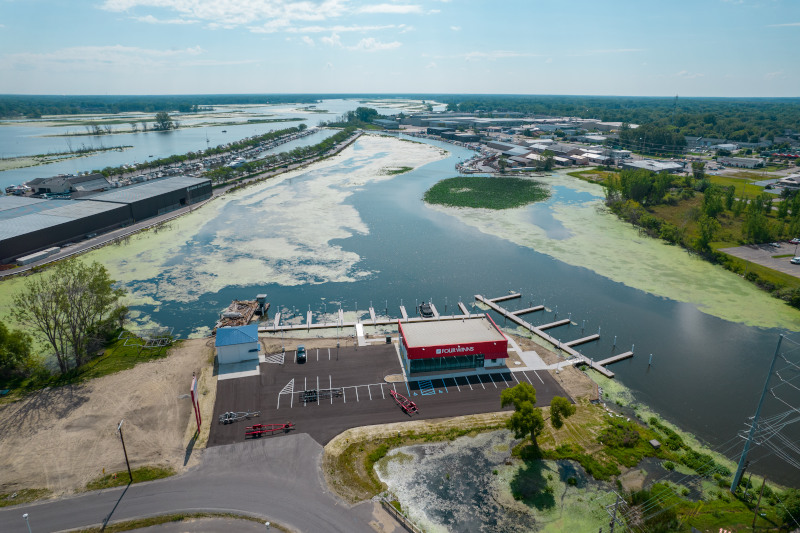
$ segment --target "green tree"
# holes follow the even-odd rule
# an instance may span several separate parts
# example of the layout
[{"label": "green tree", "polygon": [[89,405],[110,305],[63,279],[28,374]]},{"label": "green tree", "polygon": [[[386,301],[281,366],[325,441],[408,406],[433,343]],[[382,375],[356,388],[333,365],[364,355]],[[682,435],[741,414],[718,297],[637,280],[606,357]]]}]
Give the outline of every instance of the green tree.
[{"label": "green tree", "polygon": [[705,169],[705,162],[701,161],[695,161],[691,163],[692,169],[692,174],[695,179],[703,179],[705,176],[704,167]]},{"label": "green tree", "polygon": [[576,411],[576,406],[574,405],[567,399],[562,397],[556,396],[551,400],[550,409],[550,419],[554,428],[559,429],[563,426],[563,420],[573,415]]},{"label": "green tree", "polygon": [[48,274],[30,278],[21,292],[13,297],[14,308],[11,315],[20,323],[30,324],[39,336],[49,343],[53,350],[61,372],[64,373],[87,362],[91,351],[99,347],[107,334],[122,325],[128,309],[118,304],[119,300],[125,293],[122,289],[113,287],[115,282],[109,276],[105,267],[97,262],[88,265],[74,259],[58,263]]},{"label": "green tree", "polygon": [[163,111],[157,113],[155,117],[155,124],[154,129],[161,131],[168,131],[174,127],[173,121],[167,112]]},{"label": "green tree", "polygon": [[507,427],[514,432],[516,438],[530,437],[534,446],[538,447],[537,437],[544,428],[544,420],[540,411],[534,407],[536,402],[536,390],[531,384],[522,382],[511,388],[504,389],[501,394],[501,407],[513,405],[515,410],[507,422]]},{"label": "green tree", "polygon": [[792,528],[800,527],[800,490],[796,489],[789,489],[782,495],[781,502],[782,504],[778,511],[784,525],[791,529]]},{"label": "green tree", "polygon": [[707,250],[710,242],[713,241],[714,236],[720,228],[720,224],[716,219],[711,217],[706,214],[702,214],[698,220],[698,227],[700,234],[696,240],[696,246],[701,250]]},{"label": "green tree", "polygon": [[24,372],[30,366],[32,355],[32,351],[31,347],[32,341],[31,337],[27,333],[17,330],[9,330],[3,322],[0,322],[0,376],[7,376]]}]

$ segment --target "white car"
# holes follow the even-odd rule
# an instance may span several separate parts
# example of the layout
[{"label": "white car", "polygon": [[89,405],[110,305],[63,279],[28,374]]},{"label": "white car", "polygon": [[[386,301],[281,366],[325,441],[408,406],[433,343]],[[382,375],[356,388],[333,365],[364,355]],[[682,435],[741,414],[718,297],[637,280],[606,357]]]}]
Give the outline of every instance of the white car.
[{"label": "white car", "polygon": [[800,256],[796,256],[798,257],[792,257],[794,258],[790,259],[790,263],[795,264],[800,264]]}]

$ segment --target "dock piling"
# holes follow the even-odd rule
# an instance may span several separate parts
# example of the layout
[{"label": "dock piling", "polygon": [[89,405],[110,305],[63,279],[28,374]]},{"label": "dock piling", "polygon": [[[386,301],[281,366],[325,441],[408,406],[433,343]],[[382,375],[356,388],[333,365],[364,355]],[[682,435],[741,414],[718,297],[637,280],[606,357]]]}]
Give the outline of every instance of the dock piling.
[{"label": "dock piling", "polygon": [[613,346],[616,347],[617,337],[618,336],[614,336],[614,339]]},{"label": "dock piling", "polygon": [[648,366],[650,366],[652,362],[653,354],[651,353],[649,357]]}]

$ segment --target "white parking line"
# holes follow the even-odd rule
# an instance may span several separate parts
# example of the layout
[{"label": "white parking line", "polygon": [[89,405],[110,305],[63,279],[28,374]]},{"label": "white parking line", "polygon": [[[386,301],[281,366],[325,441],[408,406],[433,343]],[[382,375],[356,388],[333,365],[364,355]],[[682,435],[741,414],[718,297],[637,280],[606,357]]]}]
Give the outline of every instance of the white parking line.
[{"label": "white parking line", "polygon": [[329,375],[329,389],[331,392],[330,398],[331,400],[331,404],[333,404],[333,397],[332,380],[331,375]]},{"label": "white parking line", "polygon": [[384,398],[385,400],[385,394],[383,390],[383,383],[380,383],[381,391],[383,400]]},{"label": "white parking line", "polygon": [[513,378],[514,378],[517,383],[519,383],[519,381],[516,377],[514,372],[511,373],[511,374]]},{"label": "white parking line", "polygon": [[468,377],[464,378],[466,379],[467,383],[470,388],[470,390],[473,390],[473,388]]},{"label": "white parking line", "polygon": [[[307,387],[307,379],[308,378],[304,377],[304,391],[308,390]],[[303,405],[305,408],[306,404],[305,400],[304,399]]]},{"label": "white parking line", "polygon": [[495,387],[496,389],[497,387],[496,382],[494,380],[492,376],[492,374],[489,374],[490,379]]},{"label": "white parking line", "polygon": [[319,350],[317,347],[316,351],[317,359],[317,363],[319,360]]},{"label": "white parking line", "polygon": [[328,348],[328,356],[330,362],[331,355],[330,348]]},{"label": "white parking line", "polygon": [[454,379],[454,383],[455,383],[458,390],[460,393],[460,386],[458,385],[457,378],[452,378]]},{"label": "white parking line", "polygon": [[345,390],[346,390],[343,386],[342,390],[342,394],[344,402],[345,404],[346,402],[346,394]]},{"label": "white parking line", "polygon": [[367,385],[368,389],[369,396],[370,398],[370,402],[372,399],[370,385]]},{"label": "white parking line", "polygon": [[530,384],[532,385],[532,383],[530,379],[524,371],[523,374],[525,376],[529,383]]},{"label": "white parking line", "polygon": [[319,397],[320,396],[319,391],[319,378],[317,375],[317,401],[318,405],[320,404],[320,400]]},{"label": "white parking line", "polygon": [[485,391],[485,387],[483,383],[482,378],[481,380],[479,375],[477,378]]},{"label": "white parking line", "polygon": [[395,392],[396,393],[397,393],[396,388],[396,384],[393,383],[392,386]]},{"label": "white parking line", "polygon": [[540,381],[543,385],[544,384],[543,380],[541,378],[535,370],[533,371],[536,376]]},{"label": "white parking line", "polygon": [[355,386],[354,388],[356,393],[357,401],[357,402],[360,401],[358,397],[358,394],[357,390],[358,386]]},{"label": "white parking line", "polygon": [[[508,388],[510,388],[510,384],[509,386],[508,381],[504,376],[503,379],[503,380],[507,387]],[[502,374],[501,375],[502,377]]]}]

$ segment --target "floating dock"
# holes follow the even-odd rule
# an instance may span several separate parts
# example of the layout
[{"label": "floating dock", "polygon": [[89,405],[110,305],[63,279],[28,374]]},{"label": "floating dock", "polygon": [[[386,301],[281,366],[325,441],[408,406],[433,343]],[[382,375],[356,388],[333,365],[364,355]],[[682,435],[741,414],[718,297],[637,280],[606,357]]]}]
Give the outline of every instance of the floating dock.
[{"label": "floating dock", "polygon": [[520,312],[511,312],[496,304],[496,302],[522,297],[519,293],[513,293],[502,297],[490,299],[479,295],[475,295],[476,300],[486,305],[509,320],[530,331],[537,336],[572,356],[571,362],[575,365],[585,364],[609,378],[613,378],[615,374],[604,366],[634,356],[632,351],[621,354],[596,362],[575,350],[573,346],[599,339],[600,335],[596,334],[567,342],[563,342],[547,334],[544,330],[571,323],[569,319],[565,319],[540,326],[535,326],[519,317]]},{"label": "floating dock", "polygon": [[[536,335],[572,357],[567,361],[574,365],[585,364],[609,378],[614,378],[614,373],[605,366],[634,356],[632,351],[623,353],[598,361],[588,358],[573,347],[600,339],[599,333],[564,342],[546,333],[547,330],[571,323],[570,319],[562,319],[536,326],[522,319],[521,315],[538,312],[545,309],[543,305],[534,306],[516,311],[509,311],[496,303],[522,297],[518,292],[495,298],[487,298],[477,294],[474,299],[487,306],[502,316]],[[398,322],[407,323],[431,321],[454,320],[482,316],[482,313],[475,314],[469,313],[466,305],[459,301],[457,306],[461,314],[441,315],[431,303],[431,309],[434,316],[429,318],[409,317],[405,306],[399,306],[401,318],[379,317],[372,306],[368,308],[369,320],[345,321],[343,308],[325,316],[333,319],[315,323],[312,311],[305,312],[305,323],[295,324],[281,324],[282,314],[277,312],[272,322],[258,328],[259,333],[278,333],[284,331],[307,331],[331,328],[356,328],[362,332],[364,326],[395,326]],[[360,338],[364,334],[359,333]]]}]

